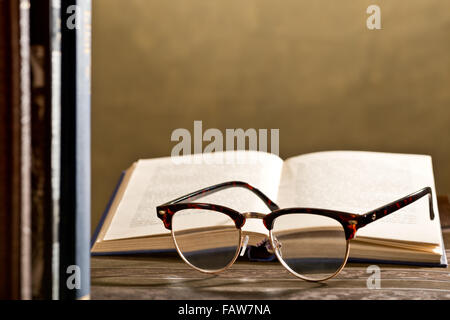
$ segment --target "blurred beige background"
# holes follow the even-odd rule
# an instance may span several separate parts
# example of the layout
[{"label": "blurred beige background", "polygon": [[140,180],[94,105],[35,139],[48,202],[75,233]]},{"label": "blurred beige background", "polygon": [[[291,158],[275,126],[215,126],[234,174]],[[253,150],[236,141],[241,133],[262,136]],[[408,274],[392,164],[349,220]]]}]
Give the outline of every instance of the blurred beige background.
[{"label": "blurred beige background", "polygon": [[[280,156],[284,158],[308,152],[343,149],[428,154],[433,155],[438,194],[450,194],[450,2],[443,0],[336,1],[330,0],[127,0],[94,0],[93,5],[92,171],[92,228],[96,226],[121,172],[137,159],[168,156],[176,143],[170,141],[172,130],[184,127],[193,132],[193,120],[202,120],[204,130],[211,128],[280,128]],[[381,6],[382,30],[369,31],[366,27],[366,9],[371,3]]]}]

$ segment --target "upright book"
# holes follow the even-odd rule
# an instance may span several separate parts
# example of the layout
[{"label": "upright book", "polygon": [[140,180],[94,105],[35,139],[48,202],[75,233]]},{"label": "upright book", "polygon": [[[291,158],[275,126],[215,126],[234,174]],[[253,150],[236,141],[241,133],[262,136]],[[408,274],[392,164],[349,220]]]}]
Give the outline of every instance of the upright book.
[{"label": "upright book", "polygon": [[90,257],[89,253],[90,223],[90,133],[91,35],[91,0],[66,0],[61,2],[61,106],[61,180],[59,238],[60,261],[59,274],[59,299],[89,299],[90,285]]},{"label": "upright book", "polygon": [[0,0],[0,178],[0,299],[31,299],[31,237],[29,231],[31,227],[31,132],[30,88],[29,59],[29,2],[25,0]]},{"label": "upright book", "polygon": [[60,76],[61,66],[60,59],[61,55],[60,48],[61,31],[60,14],[60,0],[42,0],[30,2],[30,51],[31,77],[31,87],[32,157],[32,191],[31,195],[32,203],[31,209],[32,214],[32,299],[58,299],[59,283],[58,231],[59,211],[59,165],[60,154],[59,150],[61,101],[60,100]]},{"label": "upright book", "polygon": [[[272,154],[249,151],[213,153],[207,158],[197,155],[186,157],[139,160],[126,170],[97,229],[91,249],[92,254],[117,254],[173,250],[174,245],[169,232],[157,216],[156,206],[202,188],[228,181],[244,181],[259,189],[282,208],[295,207],[323,208],[359,214],[365,213],[426,187],[432,188],[435,218],[430,221],[429,200],[425,197],[358,231],[356,237],[351,240],[350,260],[437,266],[445,266],[447,262],[441,234],[431,156],[417,155],[348,151],[321,152],[297,156],[284,160]],[[203,197],[200,202],[220,204],[241,212],[269,212],[263,203],[252,193],[242,189],[232,188]],[[249,244],[255,246],[269,236],[261,220],[249,219],[243,227],[244,234],[249,235]],[[309,221],[309,226],[314,227],[314,221]]]}]

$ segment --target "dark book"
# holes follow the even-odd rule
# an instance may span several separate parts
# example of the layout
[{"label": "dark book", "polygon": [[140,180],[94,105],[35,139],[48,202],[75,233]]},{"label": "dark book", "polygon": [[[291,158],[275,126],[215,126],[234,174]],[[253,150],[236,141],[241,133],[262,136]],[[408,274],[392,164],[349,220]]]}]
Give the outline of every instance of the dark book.
[{"label": "dark book", "polygon": [[32,123],[32,267],[32,293],[33,299],[50,299],[58,297],[58,275],[57,268],[59,260],[57,253],[58,239],[57,229],[59,200],[59,146],[60,108],[60,26],[59,19],[60,1],[53,0],[39,0],[30,3],[30,44]]},{"label": "dark book", "polygon": [[91,30],[91,0],[68,0],[62,1],[61,12],[62,35],[61,43],[61,176],[60,223],[59,227],[60,271],[60,278],[59,299],[82,299],[89,298],[90,286],[90,257],[89,253],[90,223],[90,98]]},{"label": "dark book", "polygon": [[30,121],[29,58],[29,18],[28,1],[14,0],[0,0],[0,178],[0,299],[29,299],[31,295],[31,242],[29,231],[31,227],[30,216],[30,201],[31,185],[30,168],[31,164]]}]

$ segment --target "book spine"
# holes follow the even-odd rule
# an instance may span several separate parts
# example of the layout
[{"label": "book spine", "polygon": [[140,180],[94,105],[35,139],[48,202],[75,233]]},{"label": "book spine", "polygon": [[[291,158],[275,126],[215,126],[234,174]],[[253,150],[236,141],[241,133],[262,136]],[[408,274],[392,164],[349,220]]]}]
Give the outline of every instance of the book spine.
[{"label": "book spine", "polygon": [[32,119],[32,245],[33,257],[32,261],[33,269],[32,277],[33,299],[49,299],[57,297],[58,277],[57,267],[59,258],[56,251],[58,238],[56,233],[58,217],[59,193],[59,172],[54,170],[60,165],[55,159],[59,159],[59,147],[53,142],[59,140],[60,82],[60,61],[57,57],[60,53],[59,43],[60,39],[59,8],[59,0],[41,0],[30,3],[30,23],[31,65],[32,75],[31,79]]},{"label": "book spine", "polygon": [[89,298],[90,286],[90,186],[90,93],[91,35],[91,0],[64,0],[61,9],[62,38],[61,45],[61,99],[62,103],[61,118],[61,188],[59,241],[60,239],[60,299],[82,299]]},{"label": "book spine", "polygon": [[52,205],[51,209],[52,215],[51,219],[52,225],[52,298],[56,300],[59,296],[59,268],[60,264],[59,237],[60,205],[60,189],[61,185],[60,181],[61,169],[60,171],[61,151],[61,55],[61,0],[51,0],[51,11],[50,22],[51,28],[50,32],[51,40],[51,88],[52,92],[51,111],[51,169],[51,199]]},{"label": "book spine", "polygon": [[29,70],[29,8],[28,1],[22,0],[0,0],[0,178],[0,299],[31,299],[31,242],[30,238],[31,186],[31,140]]}]

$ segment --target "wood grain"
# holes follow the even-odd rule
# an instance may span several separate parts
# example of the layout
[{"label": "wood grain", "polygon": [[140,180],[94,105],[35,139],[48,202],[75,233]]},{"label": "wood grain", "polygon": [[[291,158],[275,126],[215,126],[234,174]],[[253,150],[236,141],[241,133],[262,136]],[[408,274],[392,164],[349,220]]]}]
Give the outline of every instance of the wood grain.
[{"label": "wood grain", "polygon": [[[93,299],[286,299],[450,299],[450,273],[448,268],[430,268],[381,264],[381,289],[367,289],[367,279],[371,274],[366,271],[369,264],[348,264],[337,277],[323,283],[312,283],[299,280],[286,271],[278,262],[249,262],[241,258],[228,270],[218,275],[205,275],[187,266],[174,252],[165,254],[93,257],[91,271],[92,281],[91,295]],[[444,226],[443,233],[445,247],[450,248],[450,229]],[[450,210],[440,202],[440,212],[441,218],[450,216]],[[450,250],[446,250],[447,257],[450,257]]]}]

